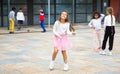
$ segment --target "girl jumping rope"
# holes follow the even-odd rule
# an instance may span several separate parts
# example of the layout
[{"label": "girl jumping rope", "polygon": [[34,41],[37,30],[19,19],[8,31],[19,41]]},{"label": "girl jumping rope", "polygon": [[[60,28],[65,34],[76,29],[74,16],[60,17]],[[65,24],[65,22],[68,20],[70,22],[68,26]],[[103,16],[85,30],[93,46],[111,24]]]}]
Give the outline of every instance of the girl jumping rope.
[{"label": "girl jumping rope", "polygon": [[105,32],[103,41],[102,46],[102,51],[100,51],[100,55],[101,54],[105,55],[107,53],[104,51],[106,47],[106,43],[109,37],[109,51],[108,55],[112,55],[112,51],[111,53],[113,46],[114,37],[115,31],[115,18],[113,14],[113,8],[112,7],[108,7],[106,10],[107,16],[105,17],[104,24]]},{"label": "girl jumping rope", "polygon": [[88,25],[94,30],[94,49],[95,51],[99,51],[101,48],[101,22],[104,17],[104,15],[99,13],[100,12],[94,12],[93,14],[93,18]]},{"label": "girl jumping rope", "polygon": [[61,12],[59,19],[59,20],[56,21],[53,28],[54,38],[54,51],[52,55],[52,61],[51,61],[49,66],[50,70],[54,69],[54,62],[57,54],[60,49],[61,51],[63,56],[64,64],[64,70],[68,70],[69,68],[67,60],[67,57],[66,50],[70,48],[72,44],[71,43],[68,38],[68,34],[70,34],[75,35],[76,33],[75,32],[71,32],[70,29],[70,28],[73,29],[73,31],[75,30],[71,27],[70,26],[70,24],[68,18],[68,13],[66,11],[62,11],[64,12]]}]

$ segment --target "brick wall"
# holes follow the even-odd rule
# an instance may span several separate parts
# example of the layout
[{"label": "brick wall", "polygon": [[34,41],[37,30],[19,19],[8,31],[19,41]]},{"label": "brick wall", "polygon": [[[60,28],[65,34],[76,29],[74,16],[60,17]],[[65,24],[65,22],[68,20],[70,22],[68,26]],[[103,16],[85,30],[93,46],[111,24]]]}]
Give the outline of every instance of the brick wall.
[{"label": "brick wall", "polygon": [[114,14],[117,22],[119,19],[119,0],[111,0],[110,4],[111,8],[112,6],[114,10]]}]

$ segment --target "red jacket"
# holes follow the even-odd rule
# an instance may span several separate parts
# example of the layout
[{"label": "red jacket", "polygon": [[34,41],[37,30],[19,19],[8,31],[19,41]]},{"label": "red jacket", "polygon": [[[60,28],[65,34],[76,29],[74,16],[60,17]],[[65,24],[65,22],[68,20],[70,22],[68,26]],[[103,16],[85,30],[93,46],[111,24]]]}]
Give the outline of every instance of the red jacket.
[{"label": "red jacket", "polygon": [[44,13],[40,13],[39,19],[40,21],[44,21],[45,17]]}]

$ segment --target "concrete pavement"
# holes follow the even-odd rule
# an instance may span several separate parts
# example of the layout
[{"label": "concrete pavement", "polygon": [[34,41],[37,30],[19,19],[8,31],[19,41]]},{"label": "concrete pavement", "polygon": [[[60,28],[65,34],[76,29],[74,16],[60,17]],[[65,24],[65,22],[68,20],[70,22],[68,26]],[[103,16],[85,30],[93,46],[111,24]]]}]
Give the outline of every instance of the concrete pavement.
[{"label": "concrete pavement", "polygon": [[[116,27],[116,32],[114,44],[113,55],[111,56],[107,56],[99,55],[98,52],[94,52],[93,49],[93,31],[86,26],[80,25],[75,27],[78,29],[76,30],[77,34],[76,36],[70,36],[70,38],[73,43],[73,47],[69,50],[67,51],[68,55],[68,61],[70,69],[71,70],[65,71],[63,71],[63,61],[62,57],[61,52],[58,53],[55,64],[55,69],[52,71],[49,70],[49,64],[51,60],[51,56],[53,51],[53,36],[52,29],[49,29],[49,31],[45,33],[38,32],[28,33],[10,34],[4,34],[0,35],[0,74],[120,74],[120,27]],[[102,30],[102,34],[103,36],[103,32]]]}]

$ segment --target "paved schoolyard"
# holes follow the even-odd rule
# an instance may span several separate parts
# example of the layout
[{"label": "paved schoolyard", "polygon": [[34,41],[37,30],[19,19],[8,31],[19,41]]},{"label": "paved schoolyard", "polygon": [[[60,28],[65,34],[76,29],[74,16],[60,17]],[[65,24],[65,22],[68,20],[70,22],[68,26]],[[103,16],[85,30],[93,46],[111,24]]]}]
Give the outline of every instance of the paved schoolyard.
[{"label": "paved schoolyard", "polygon": [[[67,51],[68,55],[68,61],[70,69],[67,71],[63,71],[63,61],[62,57],[61,52],[58,53],[55,64],[55,69],[52,71],[49,70],[49,67],[48,67],[51,60],[51,57],[53,49],[53,34],[51,30],[47,31],[49,32],[44,33],[38,32],[40,31],[29,33],[10,34],[1,34],[0,37],[0,74],[120,74],[120,27],[116,27],[116,32],[114,44],[113,55],[111,56],[106,56],[100,55],[96,52],[93,51],[93,46],[92,48],[93,42],[93,31],[86,26],[77,26],[77,31],[76,29],[77,35],[75,36],[70,36],[70,38],[73,43],[73,47],[69,50]],[[103,30],[102,33],[103,35]]]}]

